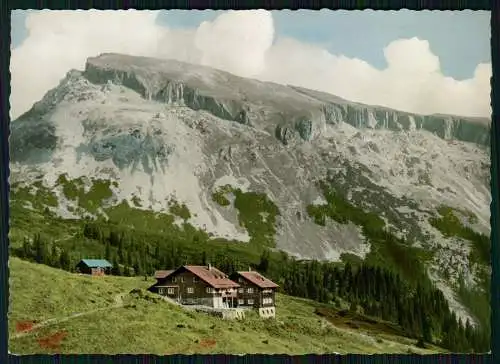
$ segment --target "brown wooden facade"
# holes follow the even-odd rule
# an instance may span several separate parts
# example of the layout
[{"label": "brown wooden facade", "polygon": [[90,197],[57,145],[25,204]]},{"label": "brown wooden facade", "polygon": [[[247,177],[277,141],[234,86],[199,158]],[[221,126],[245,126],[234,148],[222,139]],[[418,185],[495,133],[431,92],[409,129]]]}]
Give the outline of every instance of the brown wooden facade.
[{"label": "brown wooden facade", "polygon": [[212,267],[188,266],[182,266],[165,277],[157,278],[157,283],[150,288],[151,291],[170,298],[186,305],[201,305],[218,308],[229,307],[235,307],[237,299],[237,284],[228,280],[225,274]]},{"label": "brown wooden facade", "polygon": [[255,271],[243,271],[234,273],[230,278],[225,274],[217,269],[209,266],[183,266],[175,270],[156,271],[155,276],[157,281],[149,290],[174,300],[185,305],[199,305],[217,308],[237,308],[257,309],[261,317],[275,317],[275,302],[278,285],[261,275]]},{"label": "brown wooden facade", "polygon": [[237,273],[232,276],[232,279],[240,285],[238,289],[238,307],[247,307],[260,308],[275,307],[275,296],[276,288],[262,288],[250,281],[246,279]]}]

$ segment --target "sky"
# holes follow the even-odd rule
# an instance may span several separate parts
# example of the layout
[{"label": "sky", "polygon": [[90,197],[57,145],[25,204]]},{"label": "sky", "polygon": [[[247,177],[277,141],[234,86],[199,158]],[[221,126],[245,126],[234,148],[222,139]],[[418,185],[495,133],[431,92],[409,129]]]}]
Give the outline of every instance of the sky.
[{"label": "sky", "polygon": [[432,12],[428,11],[331,11],[326,9],[319,11],[191,11],[187,10],[157,11],[27,11],[17,10],[12,12],[11,59],[11,116],[15,118],[26,111],[50,89],[56,86],[70,69],[84,69],[85,59],[106,52],[114,52],[174,59],[215,67],[244,77],[295,85],[327,92],[357,102],[386,106],[401,110],[424,114],[434,113],[490,117],[490,13],[485,11]]}]

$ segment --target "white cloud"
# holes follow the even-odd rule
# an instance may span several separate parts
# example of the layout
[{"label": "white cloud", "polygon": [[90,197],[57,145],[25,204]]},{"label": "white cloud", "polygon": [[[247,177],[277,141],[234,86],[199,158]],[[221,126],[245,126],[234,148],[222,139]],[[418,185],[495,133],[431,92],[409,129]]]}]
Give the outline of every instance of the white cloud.
[{"label": "white cloud", "polygon": [[368,104],[382,105],[401,110],[426,114],[439,113],[490,117],[490,88],[491,64],[479,64],[472,79],[458,81],[442,75],[438,58],[432,52],[427,41],[415,38],[395,40],[383,50],[389,67],[380,71],[362,60],[333,55],[323,48],[290,39],[278,39],[273,43],[275,36],[271,13],[263,10],[223,13],[212,22],[204,22],[195,30],[174,30],[156,25],[156,11],[30,11],[26,23],[30,35],[20,46],[12,50],[11,65],[12,84],[11,99],[11,114],[14,118],[26,111],[51,88],[57,85],[70,68],[83,69],[86,58],[105,52],[114,52],[174,59],[211,66],[243,76],[306,87],[331,93],[350,100]]},{"label": "white cloud", "polygon": [[383,49],[389,66],[383,70],[378,70],[367,63],[358,59],[353,59],[342,56],[335,56],[323,49],[288,39],[278,41],[268,53],[265,72],[260,76],[268,80],[298,85],[331,93],[346,99],[372,105],[379,105],[416,113],[429,114],[434,113],[489,117],[491,113],[490,104],[490,90],[491,64],[479,64],[472,79],[459,81],[443,76],[440,70],[439,60],[431,51],[427,41],[414,38],[396,40]]},{"label": "white cloud", "polygon": [[203,22],[196,31],[195,40],[196,48],[202,52],[201,64],[219,68],[242,76],[251,77],[258,75],[265,69],[265,54],[272,44],[274,36],[274,27],[271,13],[263,10],[258,10],[252,12],[230,11],[219,16],[212,22]]},{"label": "white cloud", "polygon": [[30,108],[33,103],[41,99],[48,90],[56,86],[69,69],[83,69],[87,58],[103,52],[119,52],[131,54],[154,56],[157,52],[158,39],[162,32],[161,28],[154,23],[158,12],[118,11],[106,11],[105,15],[96,10],[86,11],[45,11],[30,12],[26,21],[28,36],[20,46],[12,50],[10,63],[11,79],[11,117],[16,117]]}]

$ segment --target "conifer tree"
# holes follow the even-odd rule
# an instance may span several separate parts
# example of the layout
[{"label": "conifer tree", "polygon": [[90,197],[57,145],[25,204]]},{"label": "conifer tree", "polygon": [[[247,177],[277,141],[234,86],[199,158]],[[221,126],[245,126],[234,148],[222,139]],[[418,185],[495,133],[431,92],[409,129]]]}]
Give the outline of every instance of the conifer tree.
[{"label": "conifer tree", "polygon": [[112,274],[116,276],[120,276],[122,275],[122,271],[120,266],[116,255],[113,256],[113,261]]},{"label": "conifer tree", "polygon": [[26,238],[23,239],[23,244],[21,252],[21,258],[32,259],[33,257],[33,250],[31,242]]},{"label": "conifer tree", "polygon": [[[118,247],[122,244],[122,239],[120,235],[117,231],[113,230],[111,230],[109,234],[109,244],[110,242],[111,246]],[[123,246],[122,247],[123,249]]]},{"label": "conifer tree", "polygon": [[432,336],[431,323],[429,318],[426,313],[425,315],[422,315],[422,339],[426,342],[431,343],[432,341]]},{"label": "conifer tree", "polygon": [[143,274],[143,270],[141,261],[139,257],[137,256],[134,262],[133,266],[134,274],[135,276],[139,276]]},{"label": "conifer tree", "polygon": [[131,272],[130,268],[129,266],[125,266],[123,270],[123,275],[127,277],[130,277],[132,275]]},{"label": "conifer tree", "polygon": [[105,244],[105,259],[109,261],[111,258],[111,252],[110,243],[107,241]]},{"label": "conifer tree", "polygon": [[59,257],[59,264],[62,270],[70,271],[71,267],[71,261],[68,252],[64,249],[62,249],[62,250]]},{"label": "conifer tree", "polygon": [[126,265],[130,267],[133,265],[133,258],[131,253],[129,252],[131,251],[127,251],[125,254],[126,258]]},{"label": "conifer tree", "polygon": [[123,245],[122,240],[120,240],[118,246],[118,259],[120,263],[126,263],[125,254],[124,250],[123,249]]},{"label": "conifer tree", "polygon": [[262,253],[260,259],[260,261],[258,265],[258,270],[263,273],[265,273],[268,271],[269,267],[269,259],[270,255],[268,250],[266,248]]},{"label": "conifer tree", "polygon": [[35,261],[40,264],[46,263],[48,262],[47,255],[47,251],[45,241],[43,241],[39,233],[34,236],[33,247],[34,247]]},{"label": "conifer tree", "polygon": [[52,245],[50,262],[53,267],[58,268],[60,267],[60,263],[59,256],[57,248],[57,246],[53,243]]}]

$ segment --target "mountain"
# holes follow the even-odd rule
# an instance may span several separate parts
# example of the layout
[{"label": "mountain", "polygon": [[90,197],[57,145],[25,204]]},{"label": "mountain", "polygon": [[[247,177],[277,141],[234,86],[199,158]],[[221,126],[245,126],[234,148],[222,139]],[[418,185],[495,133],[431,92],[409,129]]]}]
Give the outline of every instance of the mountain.
[{"label": "mountain", "polygon": [[[97,218],[115,218],[117,209],[128,209],[171,216],[177,226],[188,225],[205,232],[213,239],[232,241],[236,244],[254,244],[285,251],[301,259],[338,260],[371,260],[405,269],[405,263],[384,253],[388,248],[373,230],[387,231],[399,239],[406,255],[418,261],[427,275],[443,292],[458,316],[477,323],[480,309],[471,297],[483,297],[481,302],[488,302],[490,210],[490,120],[442,115],[417,115],[381,107],[358,104],[321,92],[238,77],[216,69],[174,61],[114,54],[103,54],[87,60],[85,71],[71,70],[55,89],[51,90],[25,114],[12,122],[10,140],[12,203],[18,216],[39,210],[64,219]],[[20,244],[24,233],[14,223],[11,234],[14,244]]]}]

